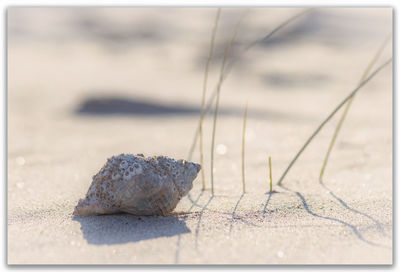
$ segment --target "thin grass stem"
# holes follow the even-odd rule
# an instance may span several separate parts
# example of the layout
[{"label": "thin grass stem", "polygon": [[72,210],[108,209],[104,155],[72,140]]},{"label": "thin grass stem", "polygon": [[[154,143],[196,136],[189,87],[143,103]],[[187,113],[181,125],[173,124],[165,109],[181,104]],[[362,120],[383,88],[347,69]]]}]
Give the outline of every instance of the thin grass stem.
[{"label": "thin grass stem", "polygon": [[[303,16],[315,8],[309,8],[287,19],[276,27],[265,36],[257,41],[251,43],[242,51],[242,55],[259,43],[268,41],[272,36],[282,28],[301,16]],[[203,116],[208,112],[209,112],[217,96],[219,81],[215,87],[213,92],[209,98],[204,109]],[[196,129],[195,133],[190,149],[189,148],[188,161],[192,160],[193,153],[199,137],[200,125],[200,120],[199,124]],[[241,57],[237,57],[236,59],[228,63],[226,70],[221,80],[225,80],[234,66],[234,65]]]},{"label": "thin grass stem", "polygon": [[338,111],[344,106],[347,101],[348,101],[368,82],[380,71],[387,65],[392,62],[392,58],[390,58],[380,66],[376,69],[364,80],[358,85],[358,87],[351,92],[328,116],[318,127],[312,134],[298,152],[289,164],[288,166],[280,178],[277,184],[280,185],[286,175],[298,158],[309,144],[312,140],[319,132],[324,126],[336,113]]},{"label": "thin grass stem", "polygon": [[[351,98],[347,103],[345,108],[342,114],[336,127],[329,146],[325,156],[323,164],[320,171],[319,182],[322,183],[323,181],[323,177],[329,158],[334,145],[336,141],[337,137],[349,110],[355,97],[355,95],[351,97]],[[360,83],[364,80],[369,73],[381,54],[387,44],[390,40],[391,36],[391,34],[390,34],[381,45],[380,47],[366,68],[359,82]]]},{"label": "thin grass stem", "polygon": [[246,191],[245,182],[245,137],[246,125],[247,117],[248,103],[246,102],[244,113],[243,121],[243,125],[242,144],[242,189],[244,195]]},{"label": "thin grass stem", "polygon": [[244,17],[245,13],[246,12],[244,12],[241,17],[235,28],[232,36],[225,50],[223,61],[221,66],[220,75],[217,87],[217,92],[216,103],[214,113],[213,126],[211,142],[211,190],[213,197],[214,195],[214,156],[215,138],[217,119],[219,107],[220,94],[222,85],[225,66],[230,52],[231,47],[235,39],[240,25]]},{"label": "thin grass stem", "polygon": [[[206,65],[204,79],[203,83],[203,87],[201,103],[201,111],[199,128],[200,142],[199,140],[200,146],[200,165],[204,165],[203,142],[203,130],[204,114],[204,110],[206,93],[208,77],[209,69],[210,62],[213,54],[214,44],[219,19],[221,11],[221,8],[218,8],[211,37],[210,48],[208,57]],[[202,186],[202,190],[205,190],[206,188],[204,169],[204,167],[201,168]]]}]

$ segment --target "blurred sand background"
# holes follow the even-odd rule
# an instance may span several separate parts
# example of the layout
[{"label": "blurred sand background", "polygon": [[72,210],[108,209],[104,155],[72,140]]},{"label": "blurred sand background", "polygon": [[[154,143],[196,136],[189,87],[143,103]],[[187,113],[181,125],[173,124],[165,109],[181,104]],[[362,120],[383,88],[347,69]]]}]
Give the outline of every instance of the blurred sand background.
[{"label": "blurred sand background", "polygon": [[[298,8],[251,8],[244,19],[232,51],[233,57],[241,57],[221,89],[221,110],[216,131],[215,197],[207,190],[202,193],[200,176],[196,179],[191,194],[180,202],[173,215],[166,217],[141,217],[124,214],[78,218],[71,215],[79,198],[84,197],[94,175],[110,156],[122,153],[139,153],[186,159],[198,123],[203,76],[216,9],[201,8],[11,8],[7,9],[8,33],[8,250],[8,264],[345,264],[392,264],[392,69],[388,66],[359,92],[342,129],[325,175],[325,187],[318,183],[319,170],[339,115],[335,117],[312,143],[285,178],[282,187],[273,187],[278,192],[268,196],[267,157],[272,156],[274,182],[278,179],[290,161],[311,133],[329,113],[357,84],[365,68],[385,38],[392,30],[392,8],[334,8],[316,9],[292,22],[269,40],[240,55],[240,48],[262,37],[287,18],[304,9]],[[228,8],[222,10],[209,82],[208,95],[217,82],[224,49],[244,8]],[[246,194],[241,197],[241,144],[242,118],[245,101],[249,103],[246,146]],[[205,170],[208,189],[210,184],[210,151],[212,116],[208,115],[205,121]],[[390,44],[382,54],[379,64],[393,55]],[[199,161],[198,146],[192,161]]]}]

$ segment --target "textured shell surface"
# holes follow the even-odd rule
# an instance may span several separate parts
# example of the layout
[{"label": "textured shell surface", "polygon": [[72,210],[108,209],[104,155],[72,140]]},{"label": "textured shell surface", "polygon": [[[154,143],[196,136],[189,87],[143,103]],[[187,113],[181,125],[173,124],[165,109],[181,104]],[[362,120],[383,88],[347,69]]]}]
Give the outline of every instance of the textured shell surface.
[{"label": "textured shell surface", "polygon": [[182,197],[186,196],[193,186],[193,182],[201,168],[199,164],[194,163],[183,160],[176,160],[163,156],[145,157],[141,154],[134,155],[130,154],[121,154],[110,158],[94,177],[85,198],[80,200],[74,211],[75,215],[109,214],[121,212],[125,212],[137,215],[166,215],[174,209]]}]

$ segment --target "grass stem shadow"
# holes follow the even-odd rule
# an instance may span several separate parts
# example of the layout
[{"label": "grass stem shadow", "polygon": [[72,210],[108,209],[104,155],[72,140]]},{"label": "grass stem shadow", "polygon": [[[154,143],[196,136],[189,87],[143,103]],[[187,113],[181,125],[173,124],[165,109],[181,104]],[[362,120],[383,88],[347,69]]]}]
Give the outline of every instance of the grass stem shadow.
[{"label": "grass stem shadow", "polygon": [[304,197],[298,192],[295,194],[299,197],[302,202],[304,209],[311,215],[315,217],[337,222],[351,229],[357,238],[361,241],[369,245],[377,247],[391,249],[391,247],[375,243],[365,239],[361,234],[357,228],[353,225],[349,223],[339,219],[331,217],[319,215],[312,211],[310,209]]},{"label": "grass stem shadow", "polygon": [[[204,190],[201,190],[200,194],[197,196],[196,200],[193,200],[190,193],[188,193],[188,198],[191,202],[192,204],[188,210],[187,211],[188,214],[193,208],[193,207],[197,206],[201,207],[201,206],[197,204],[197,203],[203,194],[204,192]],[[174,263],[177,264],[179,263],[179,259],[181,246],[181,236],[179,233],[176,245],[175,258]]]},{"label": "grass stem shadow", "polygon": [[268,197],[265,205],[263,211],[263,215],[265,215],[267,210],[267,207],[271,198],[272,194],[277,193],[277,192],[273,190],[274,191],[271,191],[267,193],[268,195]]},{"label": "grass stem shadow", "polygon": [[345,201],[333,193],[324,183],[320,182],[320,185],[325,189],[326,189],[329,194],[334,198],[345,208],[354,213],[358,214],[367,218],[372,221],[375,225],[378,231],[384,236],[388,238],[391,238],[391,236],[386,233],[381,223],[377,220],[371,216],[365,213],[355,209],[349,206],[348,205]]},{"label": "grass stem shadow", "polygon": [[196,199],[197,200],[193,200],[190,193],[188,194],[188,198],[189,200],[192,204],[190,208],[189,208],[187,212],[190,212],[193,208],[194,207],[196,206],[201,208],[203,207],[199,205],[198,202],[202,195],[203,195],[204,191],[205,190],[202,190]]},{"label": "grass stem shadow", "polygon": [[214,197],[212,194],[209,199],[206,204],[205,204],[200,212],[198,221],[197,226],[195,232],[195,247],[197,251],[198,249],[198,238],[200,230],[200,227],[202,216],[207,207]]},{"label": "grass stem shadow", "polygon": [[232,217],[230,223],[230,227],[229,231],[231,234],[231,232],[233,228],[233,223],[235,219],[235,214],[240,202],[244,196],[244,194],[242,194],[238,200],[236,204],[232,213]]}]

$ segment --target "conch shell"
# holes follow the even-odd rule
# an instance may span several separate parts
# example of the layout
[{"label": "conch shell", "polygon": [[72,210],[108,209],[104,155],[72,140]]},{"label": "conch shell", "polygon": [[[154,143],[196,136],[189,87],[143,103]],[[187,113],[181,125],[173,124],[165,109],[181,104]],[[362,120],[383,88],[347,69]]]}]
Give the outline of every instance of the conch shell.
[{"label": "conch shell", "polygon": [[174,209],[182,197],[187,195],[193,186],[193,182],[201,168],[199,164],[188,162],[184,160],[175,160],[164,156],[150,157],[146,158],[141,154],[134,155],[130,154],[121,154],[110,158],[97,174],[93,176],[93,180],[84,199],[79,200],[78,204],[73,211],[75,215],[111,214],[121,212],[125,212],[136,215],[166,215]]}]

